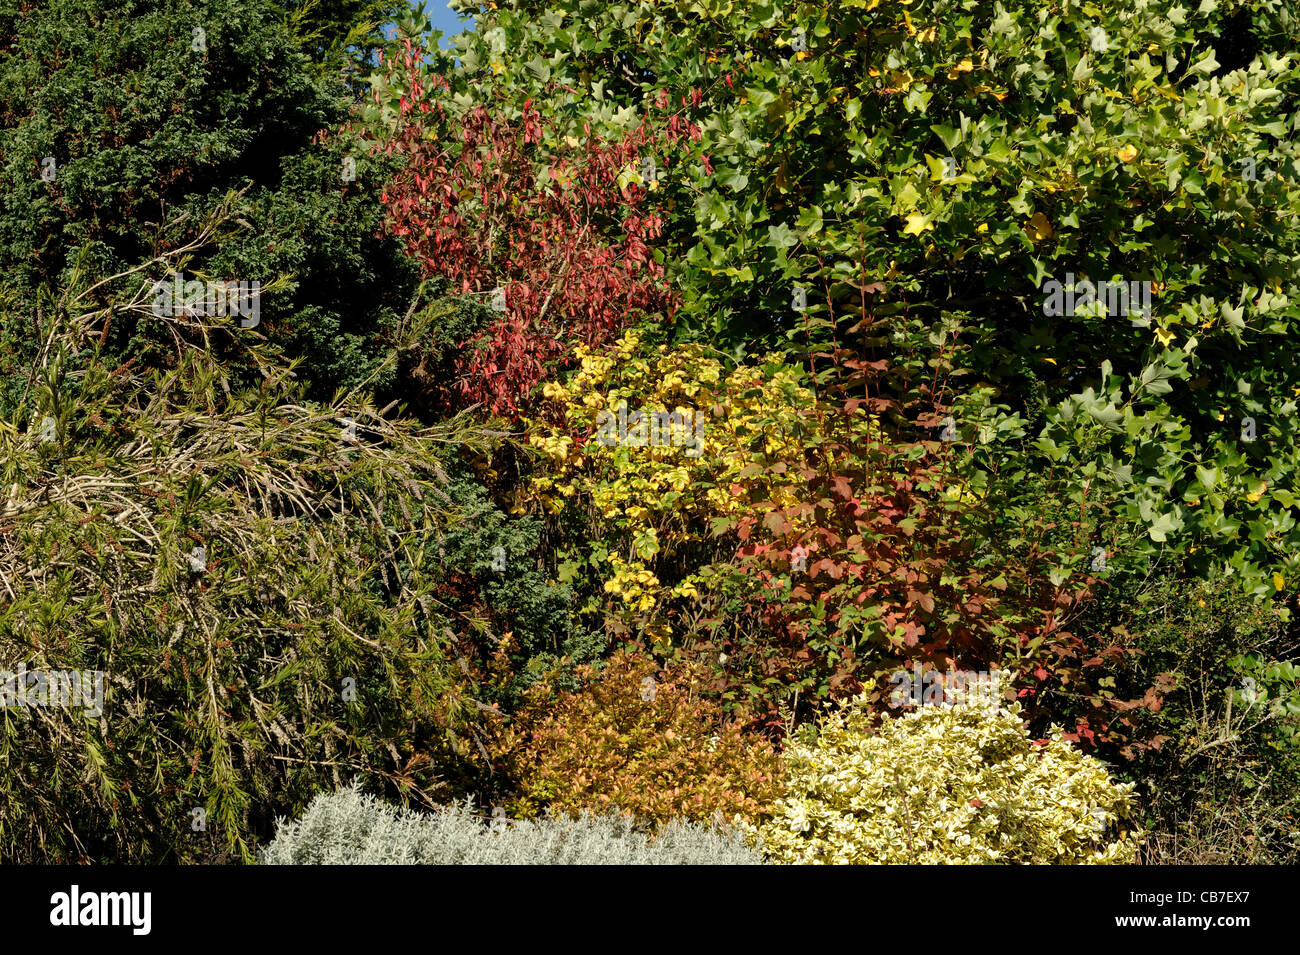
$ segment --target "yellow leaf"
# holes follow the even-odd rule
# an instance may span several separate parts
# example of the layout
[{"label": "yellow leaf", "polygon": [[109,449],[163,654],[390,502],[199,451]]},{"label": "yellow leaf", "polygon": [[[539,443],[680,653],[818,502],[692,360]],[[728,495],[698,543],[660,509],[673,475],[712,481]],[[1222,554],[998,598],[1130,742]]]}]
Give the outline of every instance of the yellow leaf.
[{"label": "yellow leaf", "polygon": [[1268,486],[1268,481],[1261,481],[1257,488],[1251,492],[1247,494],[1247,500],[1251,502],[1258,502],[1261,498]]},{"label": "yellow leaf", "polygon": [[933,225],[927,221],[926,217],[922,213],[913,212],[906,217],[907,223],[904,229],[904,234],[913,235],[919,235],[924,231],[933,229]]},{"label": "yellow leaf", "polygon": [[1055,235],[1052,225],[1043,213],[1039,212],[1034,214],[1026,224],[1025,229],[1032,240],[1039,241],[1051,238]]},{"label": "yellow leaf", "polygon": [[948,79],[956,79],[960,74],[972,71],[974,67],[973,61],[969,58],[964,58],[948,72]]},{"label": "yellow leaf", "polygon": [[931,43],[935,42],[937,29],[934,25],[920,31],[917,35],[917,41],[922,42]]},{"label": "yellow leaf", "polygon": [[1162,328],[1158,328],[1155,332],[1155,335],[1162,345],[1167,346],[1172,342],[1175,337],[1174,333]]},{"label": "yellow leaf", "polygon": [[904,92],[909,88],[913,81],[913,77],[909,70],[900,72],[895,71],[891,73],[890,81],[893,85],[885,89],[885,92]]},{"label": "yellow leaf", "polygon": [[1138,151],[1133,145],[1126,145],[1116,152],[1119,159],[1127,164],[1131,162],[1138,156]]},{"label": "yellow leaf", "polygon": [[1275,573],[1273,576],[1273,580],[1276,590],[1281,591],[1285,586],[1285,580],[1283,576]]}]

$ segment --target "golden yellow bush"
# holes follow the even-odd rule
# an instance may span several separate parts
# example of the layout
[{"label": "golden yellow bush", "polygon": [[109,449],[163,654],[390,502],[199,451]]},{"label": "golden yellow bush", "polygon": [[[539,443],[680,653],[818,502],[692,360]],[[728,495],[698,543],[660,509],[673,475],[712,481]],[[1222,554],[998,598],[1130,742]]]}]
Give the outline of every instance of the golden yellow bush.
[{"label": "golden yellow bush", "polygon": [[[639,333],[630,330],[608,353],[577,345],[580,368],[567,384],[546,383],[542,393],[556,403],[558,413],[550,422],[530,421],[530,444],[547,454],[555,466],[553,473],[537,479],[533,486],[554,508],[563,507],[562,498],[577,491],[582,477],[612,470],[636,472],[599,488],[596,503],[607,517],[623,516],[629,496],[644,499],[652,512],[675,504],[690,484],[705,478],[705,501],[716,514],[731,513],[746,502],[732,485],[758,453],[772,458],[804,449],[800,441],[806,423],[798,411],[814,406],[816,396],[803,383],[804,372],[773,354],[761,365],[740,365],[729,372],[699,344],[643,350]],[[617,417],[621,403],[634,412],[645,408],[703,416],[706,423],[698,455],[680,446],[609,446],[594,439],[602,411]],[[584,436],[583,448],[574,452],[574,435]]]},{"label": "golden yellow bush", "polygon": [[[694,596],[703,579],[691,571],[667,585],[654,570],[656,562],[717,529],[717,522],[796,503],[804,486],[799,474],[816,400],[803,371],[776,354],[730,369],[698,345],[648,347],[637,331],[629,331],[611,348],[598,350],[577,346],[578,369],[567,383],[549,382],[542,390],[549,403],[539,419],[527,421],[530,445],[545,454],[549,462],[516,505],[518,513],[538,506],[555,515],[584,509],[604,529],[591,562],[603,589],[632,614],[652,614],[664,598]],[[687,441],[676,443],[629,440],[604,443],[599,438],[621,414],[624,421],[633,415],[676,414],[691,423]],[[777,476],[753,465],[788,459],[790,468]],[[660,623],[655,636],[667,637]]]}]

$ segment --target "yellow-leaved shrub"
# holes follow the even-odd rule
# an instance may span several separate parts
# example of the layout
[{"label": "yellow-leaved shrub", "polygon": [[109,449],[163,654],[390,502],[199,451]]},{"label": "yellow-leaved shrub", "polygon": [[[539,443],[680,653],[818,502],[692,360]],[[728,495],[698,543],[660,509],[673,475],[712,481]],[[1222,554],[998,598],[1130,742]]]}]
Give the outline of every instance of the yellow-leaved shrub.
[{"label": "yellow-leaved shrub", "polygon": [[924,705],[873,730],[865,699],[860,698],[829,714],[816,736],[795,741],[785,750],[783,795],[772,807],[771,816],[749,831],[757,846],[775,861],[794,864],[1124,864],[1134,862],[1141,834],[1125,824],[1133,810],[1132,784],[1113,782],[1102,763],[1072,747],[1056,730],[1048,741],[1032,741],[1019,718],[1019,704],[995,704],[969,697],[950,704]]},{"label": "yellow-leaved shrub", "polygon": [[[658,613],[665,600],[694,597],[704,584],[695,561],[709,546],[705,539],[740,516],[796,505],[807,489],[797,471],[809,443],[816,444],[822,437],[808,434],[817,400],[802,370],[773,353],[755,363],[729,367],[699,345],[651,346],[634,329],[608,349],[575,348],[579,367],[567,382],[548,382],[542,391],[548,400],[538,418],[526,421],[531,443],[547,460],[517,503],[516,512],[543,510],[557,519],[576,516],[601,529],[581,561],[620,613],[639,619],[654,639],[667,641],[672,629]],[[622,407],[623,418],[636,413],[676,414],[691,424],[687,440],[681,444],[625,441],[601,443],[600,434],[618,419]],[[777,475],[756,465],[773,461],[789,461],[788,469]]]}]

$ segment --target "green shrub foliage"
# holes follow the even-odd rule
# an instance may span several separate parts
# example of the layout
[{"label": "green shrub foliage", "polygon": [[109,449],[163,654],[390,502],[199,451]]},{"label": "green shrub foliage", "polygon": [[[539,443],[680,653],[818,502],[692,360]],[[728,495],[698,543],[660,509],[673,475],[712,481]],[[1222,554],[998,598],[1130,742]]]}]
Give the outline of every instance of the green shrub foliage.
[{"label": "green shrub foliage", "polygon": [[1092,625],[1125,630],[1137,653],[1106,667],[1118,689],[1147,687],[1145,699],[1124,716],[1155,744],[1136,753],[1120,752],[1122,777],[1137,784],[1143,825],[1152,831],[1143,859],[1153,864],[1294,864],[1300,857],[1300,688],[1295,631],[1280,620],[1276,608],[1243,597],[1228,580],[1208,583],[1178,578],[1174,569],[1149,580],[1122,581],[1087,613]]}]

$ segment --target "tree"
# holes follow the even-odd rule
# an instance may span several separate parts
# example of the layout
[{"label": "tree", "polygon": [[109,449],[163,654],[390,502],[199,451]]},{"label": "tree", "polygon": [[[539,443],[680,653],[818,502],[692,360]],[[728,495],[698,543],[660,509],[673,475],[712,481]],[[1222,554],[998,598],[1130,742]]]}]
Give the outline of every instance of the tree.
[{"label": "tree", "polygon": [[[480,10],[480,31],[463,41],[463,69],[523,98],[545,81],[574,89],[557,107],[597,126],[666,92],[703,130],[690,152],[674,157],[661,180],[665,261],[683,302],[678,331],[741,351],[785,338],[815,354],[840,348],[875,367],[855,373],[902,438],[930,433],[951,413],[957,437],[974,448],[972,480],[1009,495],[1010,507],[1034,508],[1016,475],[1050,473],[1063,500],[1096,500],[1099,485],[1114,493],[1102,524],[1140,527],[1144,539],[1115,554],[1115,540],[1096,539],[1063,564],[1073,573],[1096,546],[1111,551],[1111,566],[1143,565],[1166,545],[1187,548],[1200,574],[1234,574],[1256,596],[1276,595],[1300,574],[1295,405],[1300,378],[1284,344],[1298,333],[1294,265],[1300,229],[1290,211],[1300,198],[1292,130],[1299,68],[1288,52],[1296,17],[1280,3],[1222,3],[1190,10],[1174,1],[1100,9],[1088,4],[945,2],[924,12],[891,0],[860,0],[838,5],[702,2],[679,5],[523,1]],[[927,361],[951,361],[956,350],[966,382],[942,394],[928,391]],[[1024,418],[1024,441],[984,440],[1019,428]]]},{"label": "tree", "polygon": [[[260,0],[215,0],[197,5],[170,0],[141,3],[60,0],[36,5],[0,2],[0,265],[30,300],[62,288],[79,267],[103,281],[97,301],[126,300],[165,276],[151,272],[127,273],[160,252],[184,248],[229,189],[242,190],[242,204],[218,242],[180,264],[188,279],[259,282],[263,296],[257,324],[246,331],[246,341],[266,337],[285,358],[306,360],[316,396],[370,379],[385,355],[384,333],[407,306],[415,277],[394,245],[376,238],[381,210],[366,185],[384,174],[362,154],[345,164],[346,143],[322,139],[322,132],[345,117],[349,99],[339,77],[327,77],[306,58],[278,5]],[[111,361],[133,356],[155,364],[166,362],[178,326],[145,313],[111,314],[99,331]],[[39,317],[28,307],[20,326],[12,315],[5,331],[18,350],[30,349]],[[220,355],[246,382],[258,378],[242,339]],[[327,40],[343,27],[347,13],[342,7],[317,32]]]}]

